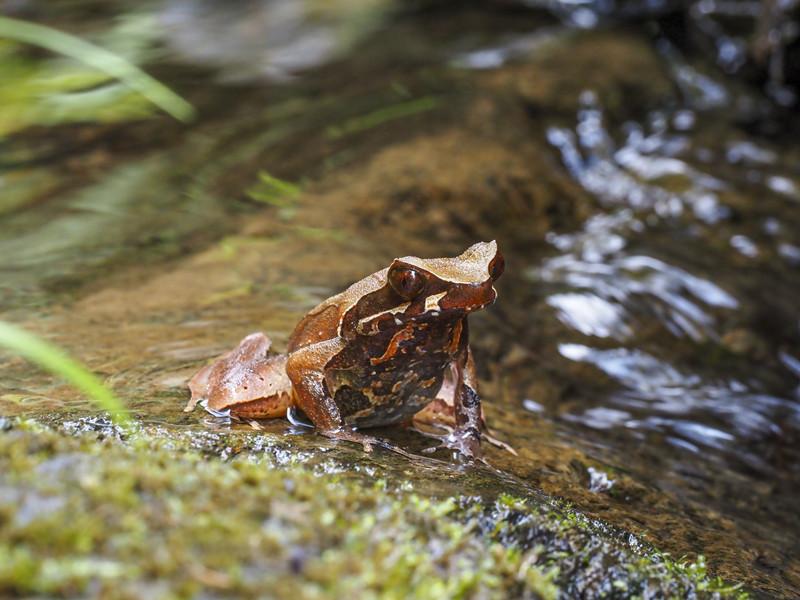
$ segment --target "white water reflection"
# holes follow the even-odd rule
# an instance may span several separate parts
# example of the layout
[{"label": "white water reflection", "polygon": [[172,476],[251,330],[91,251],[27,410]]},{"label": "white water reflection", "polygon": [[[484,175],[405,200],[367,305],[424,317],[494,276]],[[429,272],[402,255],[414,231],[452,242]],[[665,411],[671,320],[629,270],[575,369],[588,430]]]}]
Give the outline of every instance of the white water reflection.
[{"label": "white water reflection", "polygon": [[567,293],[550,296],[547,300],[548,304],[557,309],[560,320],[585,335],[600,337],[609,337],[622,338],[627,337],[631,334],[631,330],[624,322],[624,316],[622,307],[592,294],[580,293]]},{"label": "white water reflection", "polygon": [[284,80],[325,62],[342,53],[359,39],[365,37],[377,27],[390,4],[389,0],[330,0],[320,3],[301,0],[240,0],[236,2],[215,2],[208,0],[168,0],[161,11],[160,24],[164,30],[164,43],[179,57],[189,62],[218,68],[225,81],[244,81],[254,79]]},{"label": "white water reflection", "polygon": [[766,180],[766,184],[771,190],[789,197],[795,200],[800,200],[800,191],[794,181],[786,177],[774,175],[768,177]]},{"label": "white water reflection", "polygon": [[[759,141],[715,138],[703,130],[703,109],[728,105],[730,100],[712,84],[679,65],[690,107],[671,112],[654,112],[642,123],[627,123],[613,132],[606,128],[602,110],[593,94],[585,92],[574,128],[552,126],[546,133],[573,179],[596,199],[601,208],[576,233],[551,233],[546,238],[557,253],[527,274],[546,294],[545,301],[559,321],[586,339],[586,343],[562,343],[558,349],[565,359],[593,365],[620,388],[587,404],[572,405],[563,419],[595,430],[622,432],[640,440],[651,434],[660,435],[670,446],[718,461],[730,456],[763,473],[771,472],[769,453],[757,449],[762,443],[778,449],[800,424],[800,385],[785,385],[786,372],[797,374],[800,364],[793,342],[797,332],[785,334],[790,352],[760,344],[762,320],[789,319],[788,304],[780,314],[753,313],[752,293],[761,277],[754,269],[736,272],[745,257],[749,266],[764,265],[764,273],[800,264],[800,253],[793,219],[786,211],[786,198],[800,199],[800,189],[791,159]],[[733,330],[765,350],[746,366],[739,351],[724,341]]]},{"label": "white water reflection", "polygon": [[[697,217],[712,224],[727,216],[727,210],[719,206],[718,193],[728,187],[724,182],[695,168],[678,156],[689,150],[689,139],[683,134],[673,134],[668,131],[669,121],[664,114],[652,113],[647,129],[636,123],[626,123],[626,138],[618,148],[603,124],[603,112],[597,104],[594,94],[587,92],[582,97],[583,107],[579,112],[575,130],[553,127],[547,131],[548,141],[560,151],[565,166],[582,186],[609,206],[628,206],[637,210],[647,210],[662,218],[679,217],[686,208],[692,209]],[[688,127],[687,111],[683,111],[682,126]]]},{"label": "white water reflection", "polygon": [[776,153],[769,149],[763,148],[752,142],[748,141],[737,141],[728,143],[726,153],[726,160],[732,164],[753,165],[768,165],[772,164],[776,161],[777,157]]},{"label": "white water reflection", "polygon": [[542,27],[531,33],[527,33],[511,36],[499,43],[460,54],[455,57],[452,63],[455,67],[477,70],[497,69],[510,61],[522,57],[530,56],[539,49],[551,44],[560,36],[564,36],[567,30],[562,27]]},{"label": "white water reflection", "polygon": [[640,229],[630,212],[623,211],[611,216],[606,215],[590,219],[582,233],[549,237],[549,241],[564,253],[546,261],[541,268],[530,273],[531,277],[541,281],[568,286],[574,292],[554,294],[546,302],[557,310],[560,321],[587,335],[624,339],[631,336],[633,330],[655,319],[674,335],[699,340],[716,336],[716,319],[711,309],[735,309],[739,302],[729,293],[713,283],[653,257],[641,255],[624,255],[625,238],[617,232]]},{"label": "white water reflection", "polygon": [[800,246],[796,246],[788,243],[783,243],[779,245],[778,250],[779,254],[791,264],[795,266],[800,266]]},{"label": "white water reflection", "polygon": [[758,256],[759,252],[758,248],[754,242],[749,237],[742,235],[735,235],[730,240],[731,246],[744,256],[751,258]]},{"label": "white water reflection", "polygon": [[738,439],[759,440],[777,432],[778,415],[791,415],[794,420],[800,415],[800,407],[790,401],[752,390],[745,384],[734,379],[714,382],[705,381],[700,375],[681,370],[643,351],[624,348],[601,350],[578,344],[561,344],[558,349],[563,356],[571,360],[592,364],[621,385],[621,391],[609,397],[610,407],[593,407],[576,414],[570,414],[566,418],[596,429],[623,427],[637,431],[659,430],[688,443],[695,448],[735,449]]}]

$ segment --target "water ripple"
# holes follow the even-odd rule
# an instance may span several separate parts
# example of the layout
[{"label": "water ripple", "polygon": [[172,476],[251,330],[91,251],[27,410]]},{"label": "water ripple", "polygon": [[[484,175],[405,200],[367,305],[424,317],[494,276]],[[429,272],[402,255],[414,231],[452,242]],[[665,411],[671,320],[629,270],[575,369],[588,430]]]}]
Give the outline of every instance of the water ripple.
[{"label": "water ripple", "polygon": [[[609,206],[627,206],[637,210],[647,210],[662,218],[679,217],[688,207],[701,220],[713,224],[728,216],[728,209],[719,206],[718,193],[728,187],[722,180],[699,170],[677,156],[689,150],[688,139],[682,134],[668,133],[668,118],[658,112],[651,115],[648,132],[640,124],[630,123],[626,124],[627,136],[618,148],[603,123],[603,113],[593,93],[587,92],[582,97],[583,107],[579,112],[575,130],[551,126],[547,133],[548,141],[560,151],[565,166],[574,178],[588,191]],[[686,125],[688,111],[683,110],[681,116]]]},{"label": "water ripple", "polygon": [[575,414],[570,414],[566,418],[596,429],[619,427],[637,430],[659,430],[691,445],[683,447],[741,450],[738,446],[741,439],[756,440],[779,434],[776,425],[784,414],[795,420],[800,416],[800,407],[791,401],[752,390],[745,384],[734,379],[708,383],[700,375],[679,369],[643,351],[624,348],[601,350],[578,344],[560,344],[559,349],[560,354],[570,360],[592,364],[620,384],[622,390],[609,398],[610,407],[593,407]]},{"label": "water ripple", "polygon": [[586,335],[624,339],[631,336],[633,321],[658,319],[673,335],[699,340],[716,336],[714,315],[707,309],[735,309],[739,304],[735,297],[715,284],[656,258],[643,255],[626,256],[622,251],[626,245],[625,238],[618,232],[633,228],[631,213],[622,212],[610,217],[590,218],[584,231],[578,234],[550,236],[550,242],[565,253],[545,261],[542,267],[528,273],[535,280],[567,286],[575,292],[554,294],[547,299],[548,304],[557,309],[561,321]]}]

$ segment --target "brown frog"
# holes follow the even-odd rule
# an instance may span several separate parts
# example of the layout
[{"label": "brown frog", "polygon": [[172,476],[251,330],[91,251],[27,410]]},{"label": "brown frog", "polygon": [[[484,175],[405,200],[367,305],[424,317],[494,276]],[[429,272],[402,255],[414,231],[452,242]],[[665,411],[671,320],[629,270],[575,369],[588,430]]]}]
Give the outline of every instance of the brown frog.
[{"label": "brown frog", "polygon": [[416,421],[455,426],[446,443],[468,457],[479,457],[481,436],[497,443],[485,433],[472,354],[468,342],[467,315],[493,303],[497,295],[493,285],[503,272],[504,261],[495,241],[477,243],[455,258],[423,259],[411,256],[395,259],[390,266],[351,285],[347,290],[322,302],[301,320],[289,339],[287,355],[268,355],[270,340],[260,332],[244,338],[239,347],[197,373],[188,384],[193,394],[186,411],[200,402],[212,413],[248,419],[268,418],[287,414],[291,421],[295,407],[301,410],[321,433],[332,437],[360,442],[368,449],[376,440],[356,430]]}]

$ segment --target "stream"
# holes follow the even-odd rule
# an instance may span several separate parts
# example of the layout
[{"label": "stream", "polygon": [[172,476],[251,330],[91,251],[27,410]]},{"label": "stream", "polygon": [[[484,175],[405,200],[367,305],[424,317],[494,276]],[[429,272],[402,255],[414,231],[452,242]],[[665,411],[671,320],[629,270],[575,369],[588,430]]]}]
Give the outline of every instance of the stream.
[{"label": "stream", "polygon": [[[0,317],[62,346],[103,378],[144,425],[184,434],[231,427],[199,411],[184,414],[187,378],[250,332],[265,331],[282,351],[295,324],[311,307],[399,256],[454,256],[475,241],[497,239],[507,264],[495,305],[471,317],[471,335],[488,425],[519,454],[487,449],[490,463],[522,483],[636,535],[675,557],[704,555],[713,573],[744,585],[758,597],[795,597],[800,585],[800,151],[798,114],[753,84],[724,73],[711,56],[681,43],[671,12],[620,19],[581,3],[446,3],[334,2],[312,11],[305,3],[168,0],[144,3],[62,2],[47,13],[40,2],[12,3],[15,17],[32,18],[112,46],[195,104],[199,117],[187,126],[158,113],[113,80],[87,81],[78,89],[25,90],[56,70],[74,69],[74,82],[91,76],[62,58],[11,44],[0,46],[0,68],[13,77],[0,96],[0,238]],[[0,414],[63,422],[96,412],[80,393],[19,358],[0,353]],[[379,434],[417,451],[430,444],[413,432],[382,430]],[[268,432],[314,438],[282,421],[262,424]],[[94,106],[101,123],[81,115]]]}]

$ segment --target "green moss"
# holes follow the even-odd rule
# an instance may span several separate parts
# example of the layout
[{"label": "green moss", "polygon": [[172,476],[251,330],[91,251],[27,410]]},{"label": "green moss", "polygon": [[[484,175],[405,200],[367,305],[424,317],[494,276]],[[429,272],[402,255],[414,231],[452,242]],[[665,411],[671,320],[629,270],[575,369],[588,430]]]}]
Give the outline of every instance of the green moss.
[{"label": "green moss", "polygon": [[[660,562],[653,555],[633,553],[600,526],[546,502],[503,495],[493,501],[472,496],[442,498],[407,489],[412,486],[377,466],[346,470],[325,450],[291,453],[269,434],[199,434],[122,429],[100,421],[85,420],[66,424],[64,430],[92,433],[73,437],[33,424],[17,423],[0,433],[0,595],[20,594],[64,595],[113,591],[119,595],[147,590],[155,597],[179,597],[210,590],[251,597],[269,590],[275,597],[494,598],[552,598],[597,593],[682,595],[691,589],[701,597],[738,594],[721,589],[706,575],[702,561],[692,566]],[[465,491],[470,489],[470,475],[464,474]]]}]

